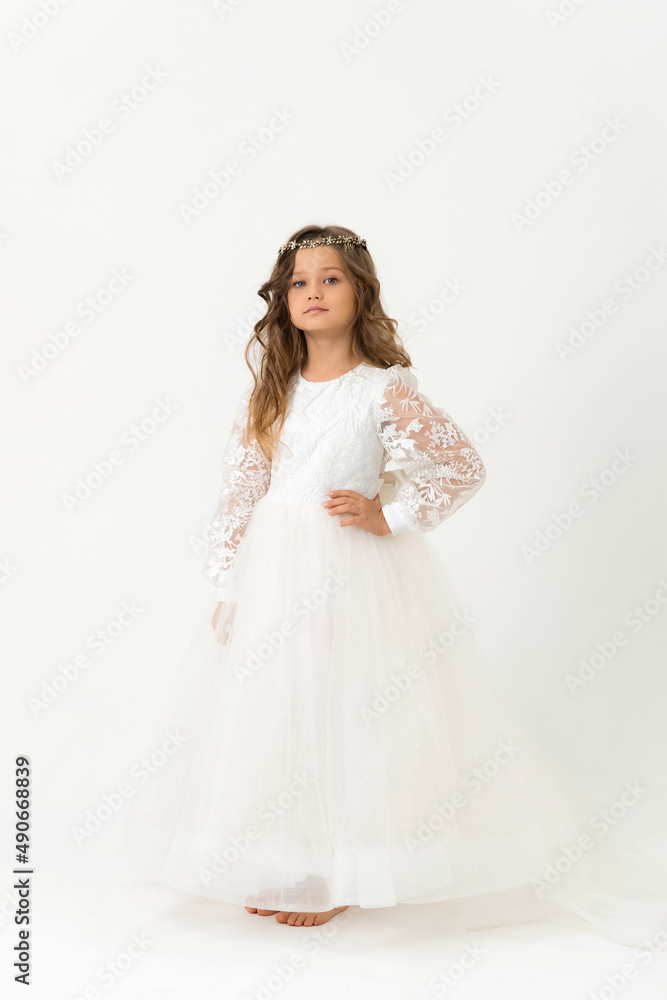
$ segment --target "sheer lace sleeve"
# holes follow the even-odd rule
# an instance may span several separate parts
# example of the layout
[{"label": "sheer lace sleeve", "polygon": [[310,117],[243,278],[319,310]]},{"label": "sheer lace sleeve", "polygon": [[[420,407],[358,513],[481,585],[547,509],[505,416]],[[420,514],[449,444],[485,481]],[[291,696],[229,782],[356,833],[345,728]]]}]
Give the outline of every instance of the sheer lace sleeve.
[{"label": "sheer lace sleeve", "polygon": [[203,569],[204,574],[217,588],[217,596],[220,601],[232,600],[233,592],[229,579],[236,555],[257,501],[268,491],[272,467],[261,451],[256,441],[248,442],[246,435],[246,423],[249,401],[254,382],[250,382],[243,392],[234,417],[232,428],[225,447],[221,464],[222,482],[215,511],[207,532],[208,554]]},{"label": "sheer lace sleeve", "polygon": [[418,390],[416,376],[409,369],[396,365],[388,368],[380,390],[375,399],[375,417],[378,436],[386,452],[403,469],[407,478],[392,502],[382,507],[383,513],[393,535],[408,529],[417,532],[431,531],[470,499],[480,488],[486,477],[486,469],[473,444],[444,410],[436,407]]}]

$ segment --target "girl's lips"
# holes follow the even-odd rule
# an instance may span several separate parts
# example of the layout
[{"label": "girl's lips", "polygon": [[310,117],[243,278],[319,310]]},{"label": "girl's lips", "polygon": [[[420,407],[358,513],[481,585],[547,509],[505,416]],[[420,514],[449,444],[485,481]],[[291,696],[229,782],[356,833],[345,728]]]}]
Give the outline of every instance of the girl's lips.
[{"label": "girl's lips", "polygon": [[325,309],[320,307],[312,307],[306,311],[307,313],[312,312],[329,311]]}]

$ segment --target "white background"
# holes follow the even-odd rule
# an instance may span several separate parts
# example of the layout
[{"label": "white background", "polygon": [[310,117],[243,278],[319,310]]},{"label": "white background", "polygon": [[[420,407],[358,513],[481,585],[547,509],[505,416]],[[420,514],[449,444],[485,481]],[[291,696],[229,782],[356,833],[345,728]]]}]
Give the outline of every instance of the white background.
[{"label": "white background", "polygon": [[[366,238],[381,280],[386,311],[398,320],[422,390],[476,441],[489,475],[476,499],[429,537],[455,580],[489,660],[489,671],[527,731],[579,779],[599,807],[615,801],[627,781],[642,781],[648,792],[613,834],[656,858],[664,843],[664,657],[667,611],[664,511],[664,310],[666,277],[664,71],[665,10],[657,1],[579,0],[391,3],[392,16],[372,16],[389,4],[278,2],[107,2],[31,3],[6,0],[2,8],[3,178],[0,215],[3,319],[2,610],[5,646],[4,800],[8,802],[15,755],[28,754],[34,770],[35,997],[74,997],[95,986],[103,996],[254,996],[271,963],[288,957],[297,930],[167,889],[131,902],[111,877],[120,825],[118,814],[79,847],[71,832],[149,749],[159,697],[176,670],[211,588],[202,575],[204,527],[216,504],[219,462],[239,392],[249,376],[242,353],[249,330],[264,310],[256,291],[269,274],[278,246],[305,223],[345,225]],[[431,996],[426,984],[466,946],[438,929],[437,906],[362,913],[283,993],[364,996],[375,982],[387,998]],[[588,996],[629,960],[628,951],[565,919],[486,939],[496,951],[455,988],[457,997]],[[2,974],[12,979],[11,811],[3,821]],[[101,987],[96,971],[146,928],[156,943],[112,987]],[[116,620],[124,601],[142,610],[101,655],[91,650],[88,636]],[[88,497],[67,509],[66,496],[116,449],[124,458]],[[573,692],[566,681],[621,629],[628,639]],[[233,158],[242,166],[225,187],[208,187],[204,207],[186,217],[184,206]],[[624,987],[624,997],[655,997],[658,958]],[[90,663],[47,704],[44,688],[86,650]],[[160,399],[173,410],[132,450],[132,428],[150,416]],[[77,162],[65,156],[106,118],[114,127]],[[419,158],[416,151],[438,127],[447,137]],[[135,88],[136,107],[121,116],[116,103]],[[451,304],[439,298],[448,281],[464,288]],[[265,139],[252,161],[242,153],[251,136]],[[265,132],[278,110],[291,119],[281,131]],[[567,527],[555,527],[573,502],[581,512]],[[114,271],[129,276],[125,287],[108,296]],[[99,311],[90,323],[78,309],[90,297]],[[554,182],[566,169],[572,182],[558,189]],[[582,326],[576,348],[562,349]]]}]

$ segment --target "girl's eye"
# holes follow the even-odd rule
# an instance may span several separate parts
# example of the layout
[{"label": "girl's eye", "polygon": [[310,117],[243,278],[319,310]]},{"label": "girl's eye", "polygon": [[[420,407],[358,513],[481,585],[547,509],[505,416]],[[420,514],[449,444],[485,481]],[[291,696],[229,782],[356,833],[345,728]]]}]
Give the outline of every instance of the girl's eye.
[{"label": "girl's eye", "polygon": [[[331,276],[327,278],[326,277],[325,282],[332,281],[337,282],[340,280],[334,276]],[[293,283],[293,287],[296,287],[300,285],[305,283],[303,280],[299,279]]]}]

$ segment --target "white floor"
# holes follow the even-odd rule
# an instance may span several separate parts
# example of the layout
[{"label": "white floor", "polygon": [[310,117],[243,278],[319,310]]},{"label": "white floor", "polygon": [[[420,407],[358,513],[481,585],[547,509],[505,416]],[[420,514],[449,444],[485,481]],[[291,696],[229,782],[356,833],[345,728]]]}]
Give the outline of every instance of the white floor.
[{"label": "white floor", "polygon": [[[611,1000],[663,1000],[667,995],[667,953],[641,957],[639,950],[609,941],[578,917],[566,913],[531,923],[463,932],[453,929],[451,904],[407,905],[371,910],[352,907],[321,928],[292,927],[234,906],[158,886],[119,885],[117,879],[87,871],[65,873],[42,870],[35,875],[34,902],[32,1000],[98,1000],[102,998],[163,998],[244,1000],[357,998],[380,997],[384,1000],[434,1000],[439,997],[482,1000]],[[5,915],[1,930],[6,966],[13,945],[14,925]],[[10,996],[25,996],[15,983]]]}]

